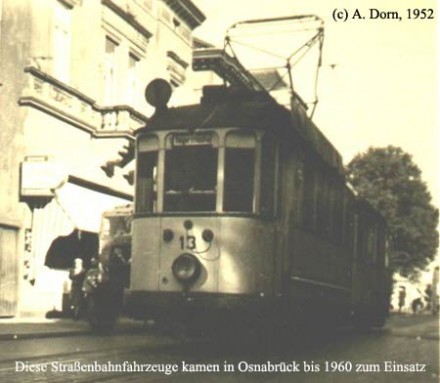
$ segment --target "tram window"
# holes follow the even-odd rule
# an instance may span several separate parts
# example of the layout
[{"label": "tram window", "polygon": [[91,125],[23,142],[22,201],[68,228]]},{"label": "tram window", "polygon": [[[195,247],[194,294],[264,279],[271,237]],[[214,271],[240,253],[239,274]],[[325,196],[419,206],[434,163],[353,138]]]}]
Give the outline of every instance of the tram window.
[{"label": "tram window", "polygon": [[156,192],[156,184],[157,162],[158,155],[156,151],[152,152],[140,152],[138,155],[137,180],[136,210],[138,213],[151,212],[155,212],[156,208],[157,193]]},{"label": "tram window", "polygon": [[210,146],[191,146],[189,147],[178,147],[167,150],[165,158],[165,184],[164,211],[170,212],[173,211],[215,211],[216,205],[217,174],[218,150]]},{"label": "tram window", "polygon": [[343,215],[343,190],[341,184],[335,182],[333,185],[333,199],[334,203],[333,204],[332,221],[333,221],[332,225],[333,231],[332,235],[333,239],[336,244],[341,244],[342,242],[343,224],[344,226]]},{"label": "tram window", "polygon": [[275,177],[276,173],[276,148],[274,142],[270,138],[264,137],[262,146],[261,181],[261,215],[270,218],[274,216],[275,210],[275,195],[277,186]]},{"label": "tram window", "polygon": [[358,216],[357,238],[357,245],[356,243],[357,251],[357,258],[365,260],[366,256],[366,229],[365,225],[363,221],[364,217],[361,215]]},{"label": "tram window", "polygon": [[312,167],[306,164],[303,175],[304,179],[303,186],[304,187],[303,194],[303,224],[305,228],[311,230],[315,230],[316,226],[317,199],[317,179],[316,174]]},{"label": "tram window", "polygon": [[367,230],[367,252],[369,259],[372,263],[376,263],[377,253],[377,242],[376,231],[374,227],[370,225]]},{"label": "tram window", "polygon": [[350,194],[344,189],[343,198],[343,228],[342,232],[343,240],[343,244],[345,248],[351,251],[353,249],[354,239],[354,213],[353,200]]},{"label": "tram window", "polygon": [[377,229],[377,251],[376,256],[377,264],[384,266],[385,259],[384,259],[383,255],[386,251],[386,242],[384,234],[384,229],[383,225],[379,225]]},{"label": "tram window", "polygon": [[254,172],[255,156],[254,149],[247,149],[227,148],[225,156],[224,189],[224,211],[229,212],[253,212],[254,179]]},{"label": "tram window", "polygon": [[317,175],[316,184],[317,182],[317,191],[316,214],[316,229],[318,234],[322,237],[327,237],[328,217],[329,200],[328,195],[328,186],[327,181],[323,174],[320,171]]}]

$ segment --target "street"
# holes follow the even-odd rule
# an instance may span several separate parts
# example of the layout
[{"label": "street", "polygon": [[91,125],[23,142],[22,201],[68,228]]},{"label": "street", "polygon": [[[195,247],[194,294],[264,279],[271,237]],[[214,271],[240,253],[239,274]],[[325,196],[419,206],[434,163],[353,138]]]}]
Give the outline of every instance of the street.
[{"label": "street", "polygon": [[154,329],[138,327],[136,331],[119,332],[106,336],[87,334],[62,335],[57,337],[25,338],[1,341],[2,355],[0,363],[0,381],[5,382],[190,382],[198,381],[209,382],[410,382],[439,382],[439,359],[438,318],[427,314],[415,316],[393,314],[385,328],[367,333],[359,333],[349,329],[342,329],[328,334],[300,334],[274,342],[267,339],[261,343],[247,339],[230,339],[226,336],[214,339],[173,337],[162,334]]}]

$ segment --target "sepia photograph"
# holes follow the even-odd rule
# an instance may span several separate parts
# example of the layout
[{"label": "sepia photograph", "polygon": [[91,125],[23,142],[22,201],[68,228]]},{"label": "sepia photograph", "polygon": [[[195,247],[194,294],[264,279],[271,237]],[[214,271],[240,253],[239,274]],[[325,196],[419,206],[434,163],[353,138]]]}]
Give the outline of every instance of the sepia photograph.
[{"label": "sepia photograph", "polygon": [[270,0],[0,0],[0,367],[0,382],[51,382],[181,382],[416,383],[439,382],[439,263],[440,147],[438,62],[439,10],[436,0]]}]

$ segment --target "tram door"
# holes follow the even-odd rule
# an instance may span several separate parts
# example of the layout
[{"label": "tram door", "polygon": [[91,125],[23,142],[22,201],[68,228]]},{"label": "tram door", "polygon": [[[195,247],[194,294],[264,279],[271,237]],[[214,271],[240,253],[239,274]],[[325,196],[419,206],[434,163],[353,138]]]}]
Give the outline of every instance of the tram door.
[{"label": "tram door", "polygon": [[0,226],[0,317],[10,317],[16,315],[17,303],[18,279],[17,241],[18,230]]}]

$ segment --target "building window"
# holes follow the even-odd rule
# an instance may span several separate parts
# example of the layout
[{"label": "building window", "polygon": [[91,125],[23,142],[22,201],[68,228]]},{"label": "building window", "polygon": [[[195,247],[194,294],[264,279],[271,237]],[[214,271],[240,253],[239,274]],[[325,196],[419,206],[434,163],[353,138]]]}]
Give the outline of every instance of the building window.
[{"label": "building window", "polygon": [[71,56],[70,52],[71,48],[71,10],[61,2],[57,1],[55,4],[54,25],[54,34],[53,73],[56,78],[67,83],[70,79],[70,66]]},{"label": "building window", "polygon": [[117,53],[119,45],[114,40],[107,36],[106,35],[105,42],[105,46],[104,79],[105,87],[104,102],[107,104],[111,104],[116,101],[117,93],[117,76],[118,72],[117,59]]},{"label": "building window", "polygon": [[172,16],[170,11],[165,7],[164,6],[161,10],[160,19],[166,23],[166,24],[170,25],[172,21]]},{"label": "building window", "polygon": [[132,106],[136,106],[136,101],[140,95],[138,89],[139,89],[138,85],[139,77],[139,70],[140,58],[130,52],[128,62],[128,86],[127,93],[128,101]]},{"label": "building window", "polygon": [[151,11],[153,8],[153,0],[137,0],[137,4],[138,3],[143,7]]}]

